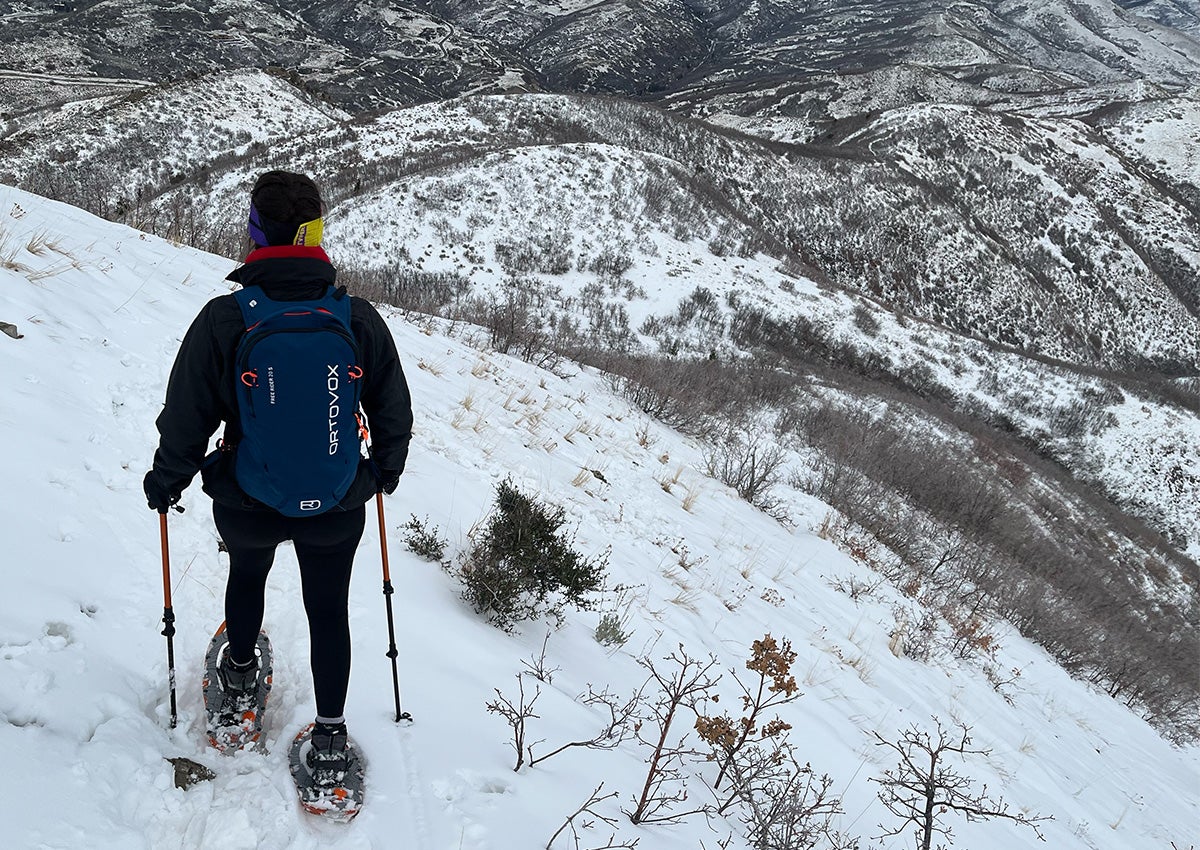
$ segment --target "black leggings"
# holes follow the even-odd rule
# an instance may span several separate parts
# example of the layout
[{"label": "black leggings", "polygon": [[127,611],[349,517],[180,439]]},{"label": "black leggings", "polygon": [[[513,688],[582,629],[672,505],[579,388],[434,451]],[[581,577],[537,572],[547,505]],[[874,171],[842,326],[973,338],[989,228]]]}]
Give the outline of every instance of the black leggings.
[{"label": "black leggings", "polygon": [[264,614],[266,580],[279,544],[288,539],[293,541],[301,576],[303,600],[309,624],[310,660],[318,716],[331,719],[343,716],[351,662],[351,648],[348,615],[348,597],[353,558],[365,526],[365,506],[351,511],[333,511],[313,517],[289,518],[273,511],[244,511],[213,503],[214,522],[230,556],[230,569],[225,598],[226,627],[231,658],[239,663],[251,659]]}]

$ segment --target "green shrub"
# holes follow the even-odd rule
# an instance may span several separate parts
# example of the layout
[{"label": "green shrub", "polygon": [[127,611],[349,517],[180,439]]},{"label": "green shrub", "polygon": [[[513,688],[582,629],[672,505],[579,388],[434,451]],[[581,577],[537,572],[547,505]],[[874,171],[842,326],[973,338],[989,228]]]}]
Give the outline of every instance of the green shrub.
[{"label": "green shrub", "polygon": [[418,519],[414,513],[408,523],[403,526],[405,531],[404,542],[413,553],[428,560],[439,562],[443,559],[447,541],[437,535],[439,530],[435,525],[431,528],[428,524],[428,517],[423,521]]},{"label": "green shrub", "polygon": [[563,508],[544,505],[518,490],[508,479],[498,484],[494,508],[485,526],[472,535],[472,545],[462,558],[459,574],[464,584],[462,595],[476,610],[505,631],[511,631],[517,623],[549,613],[559,617],[563,605],[570,605],[584,611],[592,607],[591,594],[601,589],[606,575],[607,555],[587,559],[572,548],[573,540],[558,532],[566,517]]},{"label": "green shrub", "polygon": [[607,612],[602,614],[594,632],[595,640],[603,646],[608,647],[616,647],[623,646],[628,640],[630,635],[620,615],[615,612]]}]

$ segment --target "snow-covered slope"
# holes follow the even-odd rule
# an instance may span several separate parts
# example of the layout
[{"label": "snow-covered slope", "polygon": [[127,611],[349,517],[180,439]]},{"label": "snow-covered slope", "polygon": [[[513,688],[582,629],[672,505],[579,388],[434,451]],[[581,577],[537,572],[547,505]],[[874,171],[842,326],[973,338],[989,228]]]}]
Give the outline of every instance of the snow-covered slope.
[{"label": "snow-covered slope", "polygon": [[[33,124],[5,141],[9,155],[0,168],[9,181],[53,197],[69,199],[181,241],[235,255],[244,240],[226,227],[242,204],[245,187],[264,164],[318,174],[333,212],[443,231],[449,205],[459,220],[445,242],[473,242],[484,269],[504,247],[478,237],[479,225],[506,208],[508,242],[535,243],[567,217],[591,223],[595,250],[627,252],[631,232],[691,234],[717,252],[750,255],[755,247],[788,264],[805,263],[836,284],[870,293],[891,307],[984,339],[1075,362],[1195,371],[1200,267],[1188,173],[1196,118],[1194,97],[1172,100],[1172,124],[1152,138],[1179,139],[1178,151],[1162,166],[1153,150],[1128,151],[1157,112],[1140,109],[1101,133],[1081,122],[953,106],[905,106],[849,128],[824,147],[772,146],[642,107],[609,100],[540,95],[464,98],[351,121],[303,100],[274,76],[236,73],[166,89],[117,103],[110,116],[89,107],[88,132],[69,135]],[[400,265],[398,232],[381,241],[374,225],[347,233],[360,263]],[[277,106],[268,117],[245,90],[278,85]],[[408,209],[398,220],[390,208],[399,202]],[[149,155],[142,139],[159,140]],[[199,95],[218,92],[211,104]]]},{"label": "snow-covered slope", "polygon": [[[956,106],[917,106],[889,111],[827,149],[776,147],[641,106],[602,99],[544,95],[463,98],[347,121],[270,74],[238,72],[81,106],[74,120],[89,131],[65,137],[52,115],[12,137],[0,168],[45,191],[139,221],[178,241],[240,253],[246,188],[265,167],[284,167],[318,175],[325,194],[334,255],[345,267],[374,268],[393,279],[437,275],[453,299],[505,300],[515,280],[606,345],[671,350],[675,342],[641,332],[645,323],[668,316],[700,285],[725,305],[730,294],[777,317],[847,330],[835,334],[900,375],[918,360],[959,365],[942,370],[941,385],[963,408],[985,397],[992,413],[1016,422],[1026,439],[1187,548],[1196,543],[1199,472],[1193,412],[1162,411],[1181,431],[1165,454],[1099,449],[1100,443],[1144,446],[1137,428],[1110,429],[1083,448],[1063,439],[1047,414],[1087,400],[1091,378],[1065,376],[1076,390],[1064,397],[1046,390],[1063,370],[962,337],[963,333],[1054,358],[1193,374],[1200,331],[1194,312],[1200,293],[1200,248],[1188,202],[1195,100],[1184,97],[1107,112],[1084,121],[1038,118]],[[853,326],[854,310],[869,311],[888,327],[898,326],[892,311],[942,323],[899,331],[906,343],[888,347]],[[720,331],[702,329],[693,351],[732,350]],[[823,278],[875,296],[840,299],[811,282]],[[980,376],[1021,375],[980,387],[966,362],[983,364]],[[1028,404],[1001,389],[1029,383]],[[277,89],[267,112],[253,93]],[[1125,389],[1137,403],[1158,406],[1139,389]],[[153,156],[143,156],[145,138],[155,140]]]},{"label": "snow-covered slope", "polygon": [[1136,163],[1143,172],[1157,177],[1191,204],[1193,209],[1200,209],[1200,147],[1197,143],[1197,129],[1200,125],[1200,97],[1185,96],[1137,103],[1123,104],[1104,111],[1094,119],[1116,150]]},{"label": "snow-covered slope", "polygon": [[[352,730],[370,757],[368,809],[347,829],[310,823],[294,805],[283,745],[313,710],[294,558],[283,548],[269,585],[267,622],[278,654],[266,752],[221,759],[202,746],[198,680],[202,649],[221,616],[223,568],[203,495],[189,489],[186,513],[170,519],[181,722],[169,731],[157,522],[139,491],[155,442],[153,423],[179,336],[202,302],[223,291],[230,262],[107,223],[68,207],[0,188],[0,321],[14,323],[23,338],[0,337],[1,440],[10,447],[0,523],[6,543],[0,566],[0,745],[8,766],[0,774],[7,847],[490,848],[541,847],[599,783],[620,796],[599,805],[621,840],[657,850],[711,846],[733,832],[732,848],[744,847],[736,820],[633,827],[620,812],[645,779],[644,752],[630,742],[609,753],[577,748],[515,775],[508,727],[484,709],[497,688],[512,697],[523,662],[539,652],[547,630],[532,622],[510,637],[484,624],[463,604],[448,573],[405,552],[398,528],[414,513],[440,528],[457,556],[503,477],[565,508],[583,553],[611,548],[610,581],[628,585],[629,642],[612,652],[591,637],[599,613],[571,613],[545,644],[553,681],[544,683],[529,735],[546,749],[595,733],[606,717],[574,700],[589,685],[627,695],[645,679],[636,655],[660,659],[681,644],[692,656],[716,655],[721,668],[742,668],[751,642],[767,633],[792,640],[803,698],[782,710],[801,758],[832,777],[845,809],[839,829],[868,837],[892,825],[869,780],[893,765],[871,732],[894,738],[910,724],[963,721],[989,755],[961,765],[962,772],[1002,793],[1016,810],[1054,816],[1042,829],[1054,850],[1140,850],[1194,842],[1200,753],[1170,747],[1127,709],[1065,676],[1042,652],[1008,632],[995,663],[1021,671],[1005,698],[968,662],[916,663],[887,651],[897,594],[882,588],[855,601],[831,586],[873,574],[810,531],[826,514],[823,504],[799,499],[791,506],[799,527],[787,530],[706,477],[697,445],[639,415],[587,370],[555,375],[489,351],[461,328],[389,317],[412,386],[418,420],[409,470],[387,505],[405,707],[417,718],[410,728],[393,725],[376,531],[369,527],[359,556],[351,599],[356,659],[348,709]],[[1033,846],[1032,834],[1008,822],[954,823],[957,839],[978,850]],[[218,777],[186,791],[173,789],[167,756],[204,761]],[[692,801],[703,802],[712,766],[690,765]],[[720,688],[729,701],[736,695],[728,675]]]},{"label": "snow-covered slope", "polygon": [[[1037,316],[1042,330],[1025,348],[1063,358],[1084,333],[1099,347],[1126,346],[1125,357],[1163,361],[1175,357],[1188,364],[1200,361],[1200,231],[1196,212],[1168,191],[1164,193],[1081,123],[1040,120],[957,106],[916,106],[885,113],[846,141],[864,146],[874,155],[898,162],[902,170],[930,187],[953,187],[951,204],[965,224],[941,243],[930,246],[931,291],[915,294],[923,286],[908,278],[879,282],[886,300],[991,339],[1004,338],[1000,327],[1015,328],[1031,324],[1021,316]],[[1121,316],[1121,343],[1106,339],[1116,328],[1098,316]],[[1182,145],[1173,159],[1187,163],[1194,146]],[[1157,137],[1167,136],[1190,116],[1182,114]]]},{"label": "snow-covered slope", "polygon": [[[45,195],[77,198],[80,204],[107,215],[139,221],[139,205],[152,199],[165,187],[182,183],[198,171],[218,170],[281,137],[319,132],[347,120],[348,114],[305,96],[278,75],[257,71],[237,71],[214,74],[202,80],[142,88],[123,94],[92,98],[23,115],[2,142],[9,155],[4,170],[24,174],[30,188]],[[187,224],[176,209],[179,226],[195,232],[201,223]]]},{"label": "snow-covered slope", "polygon": [[1118,5],[1135,13],[1196,36],[1200,36],[1200,7],[1191,0],[1116,0]]}]

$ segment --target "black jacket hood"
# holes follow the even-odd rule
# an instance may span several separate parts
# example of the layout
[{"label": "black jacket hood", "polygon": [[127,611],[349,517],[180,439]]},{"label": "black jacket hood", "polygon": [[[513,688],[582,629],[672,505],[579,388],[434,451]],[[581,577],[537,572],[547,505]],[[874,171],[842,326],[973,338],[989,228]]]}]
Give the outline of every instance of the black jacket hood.
[{"label": "black jacket hood", "polygon": [[257,249],[248,255],[244,264],[231,272],[226,279],[240,284],[244,287],[260,286],[270,298],[283,301],[316,299],[323,295],[327,287],[336,283],[336,271],[324,250],[318,246],[272,246]]}]

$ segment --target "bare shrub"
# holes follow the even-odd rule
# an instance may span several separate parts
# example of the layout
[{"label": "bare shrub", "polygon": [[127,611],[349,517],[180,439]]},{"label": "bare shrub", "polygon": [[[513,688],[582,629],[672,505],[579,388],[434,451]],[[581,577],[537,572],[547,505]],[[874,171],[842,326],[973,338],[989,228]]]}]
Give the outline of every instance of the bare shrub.
[{"label": "bare shrub", "polygon": [[882,576],[871,580],[863,580],[854,575],[850,575],[829,579],[830,586],[834,589],[845,594],[851,599],[856,602],[873,597],[883,582]]},{"label": "bare shrub", "polygon": [[452,272],[427,272],[409,264],[398,263],[388,268],[343,267],[338,269],[338,281],[346,285],[351,294],[370,300],[395,306],[407,311],[435,315],[448,315],[468,297],[472,285],[469,279]]},{"label": "bare shrub", "polygon": [[535,756],[533,747],[542,742],[533,742],[527,746],[530,767],[572,748],[582,748],[598,750],[613,750],[629,737],[640,722],[639,714],[643,701],[643,692],[640,688],[627,699],[621,699],[606,689],[596,693],[589,685],[587,693],[578,697],[576,701],[591,708],[603,709],[607,716],[602,727],[592,736],[563,744],[544,754]]},{"label": "bare shrub", "polygon": [[881,326],[879,321],[870,309],[863,304],[859,304],[855,306],[853,314],[853,320],[856,327],[861,331],[868,336],[875,336],[879,333]]},{"label": "bare shrub", "polygon": [[687,434],[698,436],[728,427],[727,423],[741,422],[748,413],[769,405],[783,405],[794,391],[795,382],[762,363],[738,360],[727,362],[711,359],[676,359],[664,357],[609,357],[596,363],[608,373],[614,390],[649,415]]},{"label": "bare shrub", "polygon": [[517,755],[513,770],[518,772],[525,762],[526,738],[526,721],[540,717],[533,710],[535,704],[540,695],[540,686],[535,685],[534,695],[527,698],[524,687],[522,674],[517,674],[518,694],[515,700],[505,696],[499,689],[494,688],[497,698],[486,704],[487,712],[501,716],[509,725],[514,739],[510,743]]},{"label": "bare shrub", "polygon": [[661,348],[672,355],[700,351],[711,350],[711,345],[707,341],[702,347],[688,340],[719,340],[725,337],[727,330],[726,316],[716,296],[707,288],[697,287],[688,297],[680,301],[674,314],[650,317],[641,328],[642,332],[657,339]]},{"label": "bare shrub", "polygon": [[438,562],[442,561],[448,541],[440,537],[437,526],[430,527],[428,517],[423,520],[419,520],[414,513],[404,527],[404,542],[413,553],[427,560]]},{"label": "bare shrub", "polygon": [[704,458],[708,474],[732,488],[744,499],[765,512],[778,518],[780,514],[779,503],[773,491],[782,479],[782,470],[787,457],[785,451],[761,432],[756,430],[736,431],[729,429],[705,449]]},{"label": "bare shrub", "polygon": [[513,280],[509,283],[502,298],[474,298],[467,303],[460,315],[467,320],[480,325],[489,332],[489,345],[499,353],[513,354],[531,362],[552,352],[551,331],[543,320],[545,303],[536,295],[536,288],[526,286],[520,281]]},{"label": "bare shrub", "polygon": [[741,751],[731,764],[731,788],[736,789],[736,799],[742,803],[743,819],[751,846],[757,850],[808,850],[824,839],[833,846],[856,847],[858,842],[837,834],[833,827],[834,818],[843,813],[841,799],[830,793],[833,781],[829,775],[817,775],[809,763],[800,764],[788,743],[776,748],[768,748],[758,744]]},{"label": "bare shrub", "polygon": [[899,819],[899,824],[890,828],[880,825],[882,839],[903,834],[910,826],[914,828],[915,846],[920,850],[931,850],[934,835],[940,835],[951,841],[953,832],[941,816],[952,811],[970,822],[998,818],[1008,819],[1032,829],[1039,840],[1045,840],[1038,826],[1049,817],[1010,812],[1003,798],[989,797],[986,787],[977,792],[972,788],[972,781],[947,764],[948,757],[956,756],[961,760],[971,755],[989,756],[989,750],[971,749],[970,728],[960,722],[958,732],[951,736],[935,717],[935,732],[931,734],[914,726],[904,731],[898,741],[890,741],[875,733],[876,744],[894,751],[901,758],[896,768],[884,771],[883,777],[871,779],[881,786],[878,796],[886,808]]},{"label": "bare shrub", "polygon": [[686,736],[674,741],[671,735],[672,725],[682,709],[692,709],[716,684],[720,677],[713,678],[710,671],[717,664],[714,657],[704,661],[689,657],[681,646],[661,661],[668,662],[665,668],[647,656],[639,660],[650,672],[651,679],[659,686],[658,698],[652,702],[651,715],[638,727],[637,740],[650,749],[646,779],[633,811],[625,812],[633,823],[669,823],[706,810],[702,807],[680,812],[674,808],[688,799],[684,774],[685,765],[700,757],[697,752],[686,746]]},{"label": "bare shrub", "polygon": [[548,629],[539,650],[530,656],[530,660],[522,660],[522,665],[526,668],[527,672],[540,682],[552,684],[554,673],[558,672],[560,668],[556,667],[550,667],[547,658],[547,649],[551,631]]},{"label": "bare shrub", "polygon": [[615,278],[620,279],[633,265],[631,254],[631,246],[625,242],[620,244],[606,246],[594,255],[587,263],[587,269],[602,277]]},{"label": "bare shrub", "polygon": [[[581,847],[580,829],[588,829],[594,827],[594,821],[581,820],[580,824],[576,825],[576,818],[586,814],[611,826],[615,825],[616,819],[596,811],[593,807],[617,796],[617,792],[600,795],[604,783],[600,783],[583,803],[571,814],[567,816],[563,823],[547,842],[545,850],[550,850],[555,841],[565,830],[569,829],[577,850]],[[631,841],[623,841],[617,844],[618,838],[613,832],[604,844],[589,849],[593,850],[632,850],[640,843],[640,838],[635,838]]]},{"label": "bare shrub", "polygon": [[521,240],[506,240],[495,243],[494,251],[497,262],[507,271],[515,275],[538,273],[554,275],[561,275],[571,270],[573,263],[573,254],[571,234],[564,226],[553,229],[527,234]]}]

